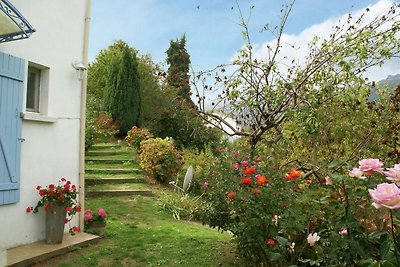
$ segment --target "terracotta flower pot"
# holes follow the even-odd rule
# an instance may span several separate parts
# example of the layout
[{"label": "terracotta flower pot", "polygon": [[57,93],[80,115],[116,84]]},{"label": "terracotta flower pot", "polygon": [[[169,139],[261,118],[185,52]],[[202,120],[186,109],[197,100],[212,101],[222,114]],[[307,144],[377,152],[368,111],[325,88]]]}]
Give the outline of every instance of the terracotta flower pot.
[{"label": "terracotta flower pot", "polygon": [[105,232],[106,223],[105,221],[103,222],[93,222],[88,226],[87,231],[88,232],[97,235],[101,237],[103,237]]}]

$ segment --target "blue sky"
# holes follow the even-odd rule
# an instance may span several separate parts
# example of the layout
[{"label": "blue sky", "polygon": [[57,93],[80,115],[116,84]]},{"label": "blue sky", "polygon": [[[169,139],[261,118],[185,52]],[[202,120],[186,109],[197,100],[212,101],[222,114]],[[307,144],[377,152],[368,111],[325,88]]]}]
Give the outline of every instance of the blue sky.
[{"label": "blue sky", "polygon": [[[138,49],[141,54],[150,54],[156,64],[165,62],[166,56],[165,52],[169,46],[170,40],[174,40],[186,33],[187,43],[187,49],[191,57],[192,64],[196,70],[205,70],[230,61],[244,43],[241,32],[242,28],[237,24],[240,20],[235,0],[118,0],[114,1],[98,0],[92,0],[92,7],[89,51],[89,61],[93,61],[101,49],[105,49],[116,40],[121,39],[128,43],[131,47]],[[329,21],[334,21],[344,15],[357,12],[367,7],[389,2],[389,0],[296,0],[285,31],[292,39],[300,45],[306,45],[304,40],[296,39],[301,33],[314,26]],[[273,40],[273,36],[266,33],[259,33],[264,24],[276,25],[279,21],[278,16],[282,5],[288,1],[276,0],[237,0],[245,17],[248,17],[250,7],[254,5],[251,14],[250,25],[252,41],[260,45]],[[385,72],[392,72],[395,68],[400,69],[400,62],[397,61]],[[319,31],[331,30],[318,27]]]}]

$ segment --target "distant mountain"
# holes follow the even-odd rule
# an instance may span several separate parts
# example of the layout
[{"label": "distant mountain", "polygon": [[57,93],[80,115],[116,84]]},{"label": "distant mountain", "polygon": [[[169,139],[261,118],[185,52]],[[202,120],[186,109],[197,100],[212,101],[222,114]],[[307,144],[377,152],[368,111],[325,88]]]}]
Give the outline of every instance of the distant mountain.
[{"label": "distant mountain", "polygon": [[385,86],[387,84],[389,86],[389,90],[392,91],[399,85],[400,85],[400,74],[395,74],[397,75],[390,75],[384,80],[378,82],[377,85],[380,87]]},{"label": "distant mountain", "polygon": [[389,75],[387,78],[376,83],[375,87],[371,87],[371,92],[368,98],[369,101],[373,101],[377,99],[378,98],[376,92],[376,87],[382,87],[387,86],[389,87],[389,91],[394,91],[397,86],[400,85],[400,74],[395,74],[397,75]]}]

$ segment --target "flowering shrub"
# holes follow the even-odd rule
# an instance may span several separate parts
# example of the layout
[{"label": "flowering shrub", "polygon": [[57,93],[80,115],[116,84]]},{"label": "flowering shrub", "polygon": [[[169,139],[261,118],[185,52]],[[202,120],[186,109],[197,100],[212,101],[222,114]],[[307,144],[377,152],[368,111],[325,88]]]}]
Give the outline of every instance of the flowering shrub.
[{"label": "flowering shrub", "polygon": [[304,252],[312,249],[307,243],[307,236],[313,228],[307,225],[313,221],[299,208],[297,202],[301,200],[302,192],[313,186],[313,180],[302,178],[302,172],[295,168],[282,168],[283,172],[278,168],[274,159],[268,156],[264,158],[254,156],[255,161],[246,150],[234,151],[227,149],[220,149],[213,160],[210,157],[209,180],[204,191],[204,198],[211,203],[203,212],[203,221],[213,227],[233,233],[237,246],[239,255],[247,266],[257,266],[263,263],[267,265],[274,264],[281,266],[290,265],[290,258],[294,257],[296,245],[302,247]]},{"label": "flowering shrub", "polygon": [[125,140],[129,145],[134,146],[139,152],[140,147],[140,143],[144,140],[148,140],[149,139],[154,138],[154,137],[148,130],[140,128],[136,126],[133,126],[127,133],[127,137],[126,135]]},{"label": "flowering shrub", "polygon": [[168,182],[176,177],[174,177],[183,166],[183,159],[181,154],[175,147],[172,139],[167,138],[163,139],[159,138],[145,140],[141,142],[140,157],[140,165],[149,176],[150,178],[159,182],[164,183]]},{"label": "flowering shrub", "polygon": [[[70,223],[73,217],[76,213],[81,211],[81,207],[78,202],[77,199],[78,194],[77,187],[68,180],[62,177],[59,181],[58,185],[53,184],[43,187],[39,185],[36,188],[41,199],[37,203],[35,207],[27,207],[25,212],[29,213],[31,212],[35,213],[39,212],[39,209],[43,207],[45,211],[48,211],[50,207],[54,205],[59,206],[64,206],[66,214],[65,224]],[[79,228],[75,226],[71,227],[70,225],[70,233],[79,232]]]},{"label": "flowering shrub", "polygon": [[91,226],[93,224],[105,225],[106,223],[107,214],[105,210],[102,208],[98,208],[97,213],[93,213],[90,209],[86,209],[84,213],[84,220],[85,228],[87,228]]},{"label": "flowering shrub", "polygon": [[203,164],[198,175],[209,178],[202,187],[202,198],[206,201],[200,215],[204,223],[223,231],[232,233],[237,244],[238,253],[245,266],[369,266],[375,263],[384,266],[400,266],[396,261],[400,239],[396,224],[398,220],[395,215],[399,215],[400,191],[396,185],[387,183],[399,181],[399,163],[391,168],[384,168],[382,163],[376,159],[360,160],[359,165],[349,171],[349,165],[338,161],[331,162],[322,175],[311,176],[303,169],[278,162],[268,150],[264,148],[260,158],[254,152],[244,149],[218,149],[214,157],[210,156],[207,164]]}]

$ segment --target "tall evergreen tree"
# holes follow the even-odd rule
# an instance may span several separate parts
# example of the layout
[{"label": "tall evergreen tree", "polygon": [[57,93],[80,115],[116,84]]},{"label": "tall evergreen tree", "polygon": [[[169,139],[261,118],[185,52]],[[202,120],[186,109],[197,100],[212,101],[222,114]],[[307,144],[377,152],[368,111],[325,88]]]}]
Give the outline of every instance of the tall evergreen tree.
[{"label": "tall evergreen tree", "polygon": [[167,63],[169,64],[167,80],[168,85],[179,89],[179,95],[191,103],[192,103],[191,96],[189,80],[189,75],[190,57],[186,49],[186,38],[184,34],[180,39],[176,39],[175,41],[170,40],[170,46],[166,52],[167,54]]},{"label": "tall evergreen tree", "polygon": [[121,136],[126,134],[126,133],[132,126],[140,124],[140,117],[141,103],[139,83],[138,66],[136,55],[128,46],[123,47],[121,56],[114,57],[111,64],[106,83],[104,94],[104,109],[110,113],[114,120],[118,120],[121,124],[120,131]]}]

